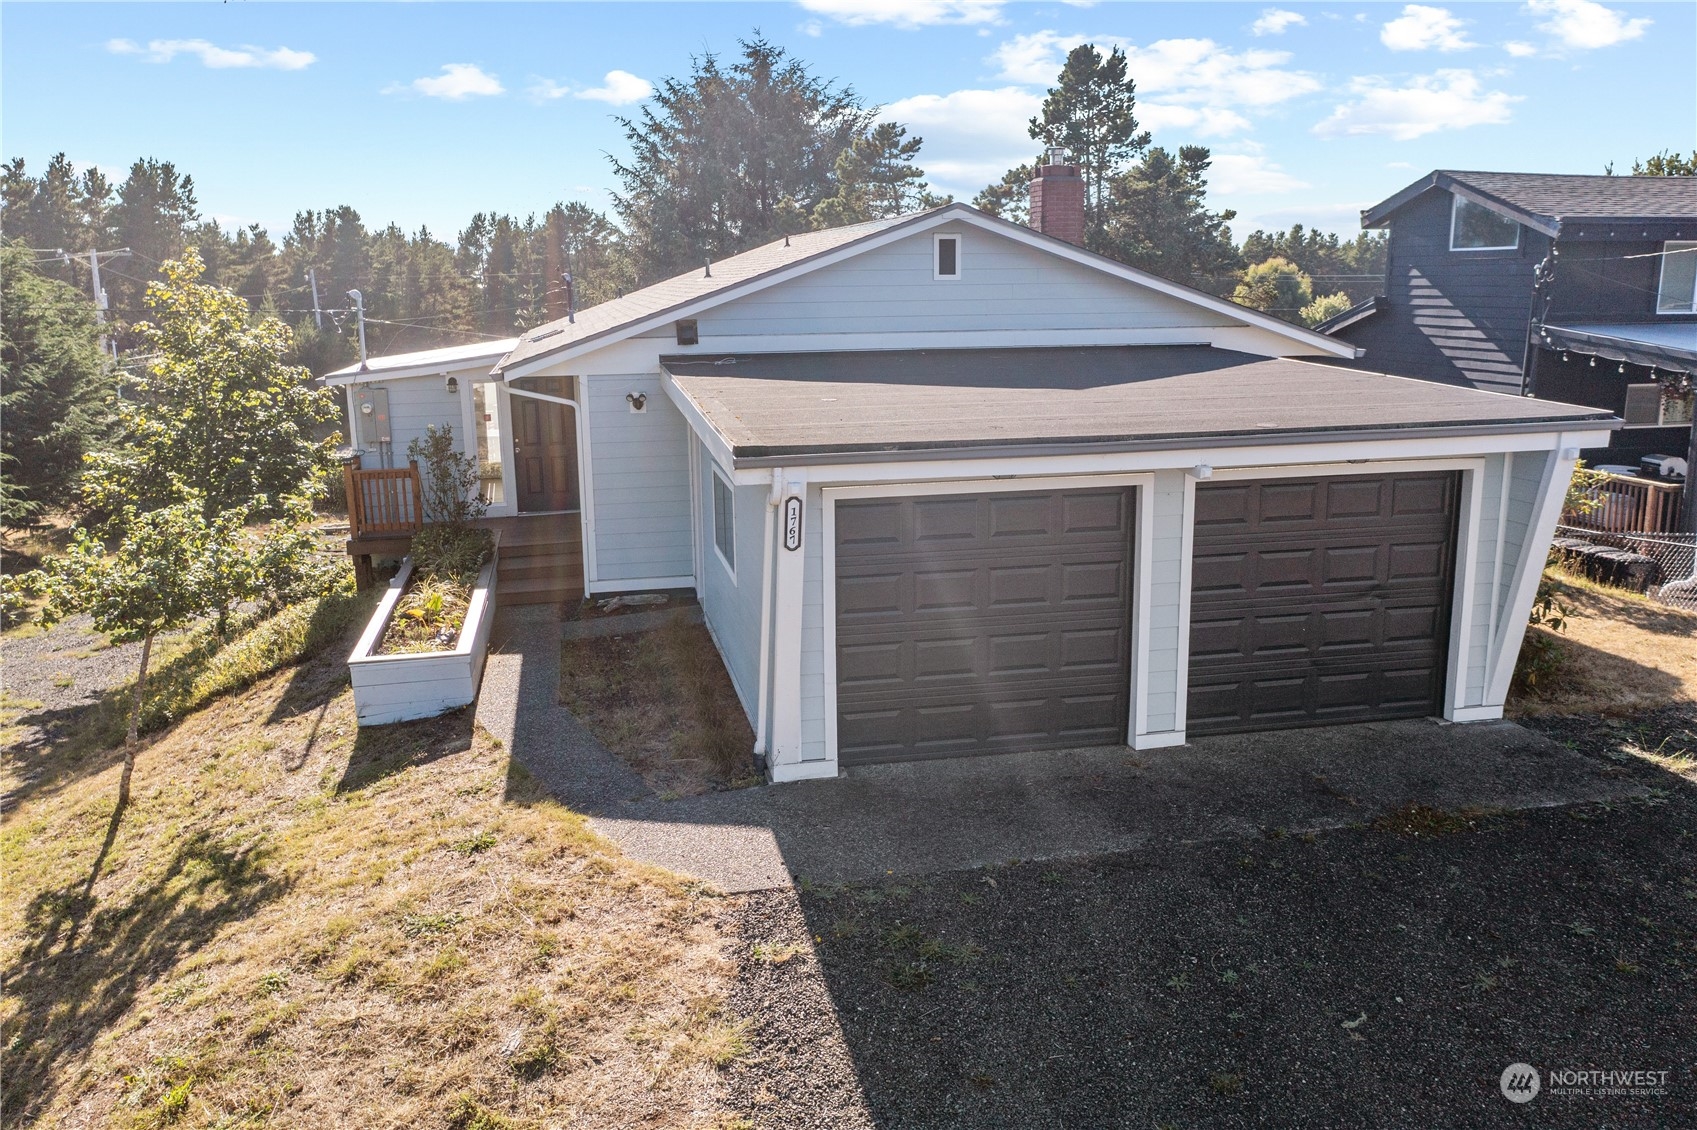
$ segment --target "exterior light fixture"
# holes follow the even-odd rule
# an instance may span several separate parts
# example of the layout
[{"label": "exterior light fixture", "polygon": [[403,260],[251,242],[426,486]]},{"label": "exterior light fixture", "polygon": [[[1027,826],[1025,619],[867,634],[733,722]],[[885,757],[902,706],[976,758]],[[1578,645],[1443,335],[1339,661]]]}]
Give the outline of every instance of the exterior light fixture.
[{"label": "exterior light fixture", "polygon": [[451,395],[456,395],[459,391],[459,383],[457,377],[453,376],[447,376],[445,384],[446,392]]}]

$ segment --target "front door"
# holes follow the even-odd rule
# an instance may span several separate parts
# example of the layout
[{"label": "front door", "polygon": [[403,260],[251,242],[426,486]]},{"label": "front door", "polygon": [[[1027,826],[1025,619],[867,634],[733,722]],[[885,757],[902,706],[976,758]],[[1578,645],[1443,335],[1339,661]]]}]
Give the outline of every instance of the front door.
[{"label": "front door", "polygon": [[[510,397],[515,419],[514,452],[518,510],[523,513],[575,510],[579,507],[576,432],[571,407],[522,395]],[[570,379],[564,377],[531,378],[516,384],[518,390],[565,398],[571,397]]]}]

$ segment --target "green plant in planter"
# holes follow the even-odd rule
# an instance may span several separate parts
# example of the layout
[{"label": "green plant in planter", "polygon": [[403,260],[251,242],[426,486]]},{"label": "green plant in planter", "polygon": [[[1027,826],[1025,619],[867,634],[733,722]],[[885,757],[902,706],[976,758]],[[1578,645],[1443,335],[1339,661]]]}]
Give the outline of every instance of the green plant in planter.
[{"label": "green plant in planter", "polygon": [[408,445],[408,456],[422,465],[421,483],[425,516],[431,523],[464,527],[484,516],[488,502],[480,493],[480,474],[476,459],[455,448],[452,425],[428,425],[425,437],[414,438]]}]

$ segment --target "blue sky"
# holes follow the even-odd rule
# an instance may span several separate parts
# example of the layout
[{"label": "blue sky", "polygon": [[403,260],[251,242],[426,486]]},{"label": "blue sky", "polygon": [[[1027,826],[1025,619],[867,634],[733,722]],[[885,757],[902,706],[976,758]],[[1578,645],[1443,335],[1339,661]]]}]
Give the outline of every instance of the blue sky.
[{"label": "blue sky", "polygon": [[1216,153],[1211,202],[1238,210],[1235,232],[1296,222],[1354,232],[1358,212],[1435,167],[1595,173],[1664,148],[1697,148],[1697,4],[1552,0],[1481,4],[998,3],[993,0],[802,0],[798,3],[552,4],[4,4],[0,55],[0,151],[38,168],[56,151],[117,178],[136,156],[167,158],[194,176],[203,212],[227,223],[260,222],[280,235],[297,209],[351,203],[370,224],[426,225],[448,239],[479,209],[526,214],[567,198],[606,208],[614,181],[606,156],[626,151],[613,115],[634,113],[654,80],[687,73],[692,53],[735,53],[737,38],[757,28],[822,73],[848,83],[926,140],[921,160],[937,187],[965,198],[1036,149],[1023,130],[1069,46],[1083,40],[1126,47],[1139,88],[1139,113],[1159,144],[1207,143]]}]

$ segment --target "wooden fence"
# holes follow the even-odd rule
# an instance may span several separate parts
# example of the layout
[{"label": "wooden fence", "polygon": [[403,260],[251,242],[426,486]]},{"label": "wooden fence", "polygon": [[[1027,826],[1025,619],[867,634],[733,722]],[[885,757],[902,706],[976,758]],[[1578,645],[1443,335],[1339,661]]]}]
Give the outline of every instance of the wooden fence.
[{"label": "wooden fence", "polygon": [[416,462],[410,462],[407,468],[362,470],[357,457],[344,464],[350,531],[350,539],[410,535],[418,531],[423,523],[421,476]]},{"label": "wooden fence", "polygon": [[1589,490],[1598,505],[1585,513],[1571,512],[1563,517],[1564,524],[1607,533],[1670,533],[1679,530],[1682,505],[1683,485],[1633,476],[1610,473]]}]

